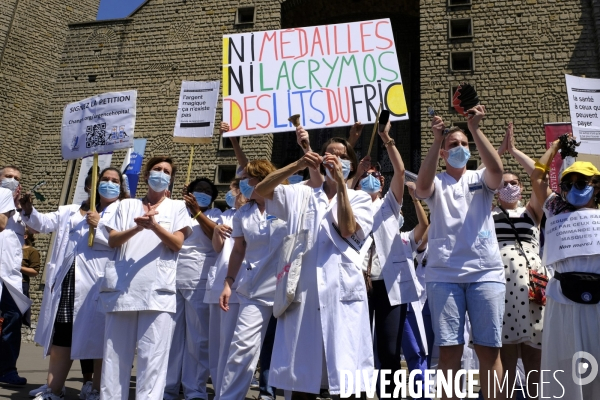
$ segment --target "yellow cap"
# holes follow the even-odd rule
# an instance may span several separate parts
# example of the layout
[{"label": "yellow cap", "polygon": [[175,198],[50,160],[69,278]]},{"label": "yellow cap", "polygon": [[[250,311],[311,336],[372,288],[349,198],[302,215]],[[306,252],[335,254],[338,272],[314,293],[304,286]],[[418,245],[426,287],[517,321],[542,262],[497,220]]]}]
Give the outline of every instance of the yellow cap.
[{"label": "yellow cap", "polygon": [[561,179],[565,177],[568,173],[577,173],[581,174],[585,176],[589,176],[600,175],[600,171],[590,162],[584,161],[577,161],[563,171],[562,176],[561,174]]}]

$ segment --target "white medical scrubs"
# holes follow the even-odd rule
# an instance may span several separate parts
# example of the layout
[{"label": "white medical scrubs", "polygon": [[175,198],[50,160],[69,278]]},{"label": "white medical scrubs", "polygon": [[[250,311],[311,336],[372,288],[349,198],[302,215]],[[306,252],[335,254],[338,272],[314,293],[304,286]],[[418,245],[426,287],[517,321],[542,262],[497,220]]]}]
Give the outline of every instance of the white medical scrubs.
[{"label": "white medical scrubs", "polygon": [[[216,253],[212,246],[212,238],[207,237],[198,222],[190,216],[192,234],[185,240],[177,262],[176,284],[177,290],[176,296],[177,300],[174,332],[170,351],[165,391],[163,398],[167,400],[179,399],[179,389],[182,384],[185,398],[190,399],[198,398],[207,399],[206,386],[209,374],[208,338],[211,327],[209,323],[209,305],[204,303],[206,283],[209,269],[215,265]],[[221,211],[215,207],[204,212],[209,219],[218,224]]]},{"label": "white medical scrubs", "polygon": [[233,238],[243,237],[246,243],[245,259],[247,264],[244,279],[239,283],[236,291],[239,296],[240,306],[235,329],[228,353],[227,361],[221,383],[220,400],[238,400],[244,398],[250,383],[259,358],[261,346],[271,317],[276,281],[277,265],[283,240],[287,232],[287,227],[284,221],[265,212],[261,213],[255,202],[250,202],[239,209],[233,218]]},{"label": "white medical scrubs", "polygon": [[[341,253],[327,234],[322,224],[325,220],[326,213],[336,209],[337,196],[330,202],[322,187],[314,189],[304,185],[280,185],[275,190],[273,200],[267,200],[267,212],[287,221],[290,232],[297,232],[301,211],[301,191],[308,191],[310,195],[305,213],[305,229],[309,229],[309,246],[304,256],[296,295],[300,302],[293,302],[278,320],[269,379],[269,384],[280,389],[318,394],[322,386],[328,387],[331,394],[340,394],[340,370],[360,371],[370,376],[374,373],[372,344],[366,288],[360,265],[355,265]],[[371,232],[373,221],[371,197],[364,192],[348,189],[348,195],[355,219],[360,228],[356,235],[362,240]]]},{"label": "white medical scrubs", "polygon": [[[236,290],[239,282],[243,280],[246,268],[244,262],[231,288],[232,292],[229,301],[229,311],[225,312],[221,310],[219,303],[220,296],[224,287],[224,280],[227,275],[229,260],[235,239],[231,237],[224,241],[222,249],[217,258],[214,266],[209,269],[206,285],[206,290],[204,298],[204,302],[209,305],[210,315],[210,328],[208,341],[209,345],[209,367],[215,394],[214,400],[218,400],[220,396],[220,389],[229,349],[236,325],[239,308],[239,302]],[[237,209],[228,209],[220,217],[220,224],[233,227],[233,217]]]},{"label": "white medical scrubs", "polygon": [[[176,310],[176,263],[179,253],[170,250],[152,230],[144,230],[136,234],[119,248],[114,263],[108,263],[101,289],[101,300],[106,313],[106,328],[101,387],[101,397],[105,399],[128,399],[130,376],[137,342],[137,366],[136,399],[161,400],[165,387],[169,352],[173,333],[173,317]],[[183,230],[186,237],[191,232],[189,215],[184,202],[165,198],[158,206],[155,221],[171,233]],[[125,231],[136,226],[134,219],[145,214],[141,199],[127,199],[120,203],[115,215],[106,225],[109,230]]]}]

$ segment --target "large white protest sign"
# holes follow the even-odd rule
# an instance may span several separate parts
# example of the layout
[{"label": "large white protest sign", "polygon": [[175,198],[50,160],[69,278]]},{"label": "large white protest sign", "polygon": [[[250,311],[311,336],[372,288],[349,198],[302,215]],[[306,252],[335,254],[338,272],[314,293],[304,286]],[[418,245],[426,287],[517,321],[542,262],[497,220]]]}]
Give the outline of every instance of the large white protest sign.
[{"label": "large white protest sign", "polygon": [[[89,195],[85,191],[85,180],[90,172],[93,165],[93,156],[89,156],[82,159],[79,173],[76,186],[73,200],[73,204],[80,204],[88,199]],[[99,154],[98,159],[99,172],[111,165],[112,153],[106,154]]]},{"label": "large white protest sign", "polygon": [[104,153],[133,146],[134,129],[135,125],[137,91],[133,91],[105,93],[76,102],[67,105],[64,110],[62,123],[61,140],[62,155],[64,159],[75,159],[96,153]]},{"label": "large white protest sign", "polygon": [[545,240],[543,260],[544,265],[549,265],[566,258],[578,256],[587,256],[600,254],[600,213],[596,210],[580,210],[575,212],[560,214],[549,218],[546,223],[545,234]]},{"label": "large white protest sign", "polygon": [[595,154],[600,155],[600,79],[583,78],[569,75],[565,75],[568,95],[572,127],[574,137],[583,144],[577,148],[578,152],[586,154]]},{"label": "large white protest sign", "polygon": [[183,81],[182,83],[174,132],[174,142],[196,143],[200,143],[209,141],[213,134],[215,115],[219,93],[220,81],[205,82]]},{"label": "large white protest sign", "polygon": [[223,136],[235,136],[287,131],[295,129],[287,118],[294,114],[301,114],[300,124],[310,129],[352,125],[356,120],[366,124],[375,122],[379,104],[383,102],[383,109],[389,109],[391,121],[408,119],[408,114],[390,19],[376,20],[332,25],[237,34],[223,36],[223,120],[229,123],[231,130]]}]

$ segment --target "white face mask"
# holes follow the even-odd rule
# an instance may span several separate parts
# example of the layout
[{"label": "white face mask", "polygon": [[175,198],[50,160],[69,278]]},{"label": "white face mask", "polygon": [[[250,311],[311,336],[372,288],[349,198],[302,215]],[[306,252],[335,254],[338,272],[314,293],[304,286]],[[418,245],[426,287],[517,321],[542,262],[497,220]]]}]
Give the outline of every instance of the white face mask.
[{"label": "white face mask", "polygon": [[11,190],[14,193],[19,186],[20,183],[14,178],[5,178],[1,181],[0,185],[3,189],[4,188]]}]

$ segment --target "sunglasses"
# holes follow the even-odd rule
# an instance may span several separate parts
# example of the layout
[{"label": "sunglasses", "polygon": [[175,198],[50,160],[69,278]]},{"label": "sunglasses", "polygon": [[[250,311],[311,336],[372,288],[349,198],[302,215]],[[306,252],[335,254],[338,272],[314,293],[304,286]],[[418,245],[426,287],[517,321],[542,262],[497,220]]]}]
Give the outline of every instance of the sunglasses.
[{"label": "sunglasses", "polygon": [[361,179],[363,179],[370,175],[371,175],[376,178],[380,178],[382,176],[381,172],[377,171],[372,171],[374,172],[365,172],[361,177]]},{"label": "sunglasses", "polygon": [[584,180],[579,180],[575,182],[562,182],[560,183],[560,187],[561,191],[566,192],[570,191],[574,186],[577,190],[582,190],[586,188],[590,183],[596,183],[597,181],[592,180],[588,181]]}]

